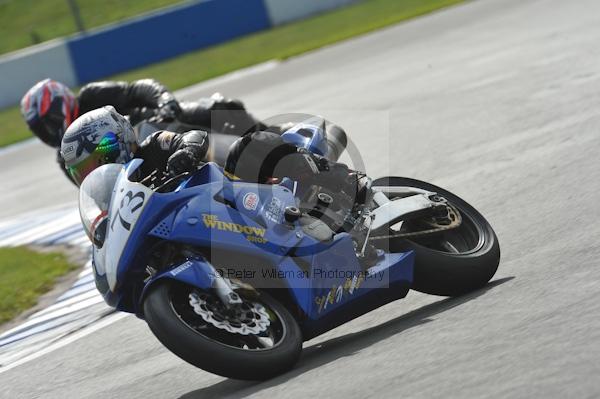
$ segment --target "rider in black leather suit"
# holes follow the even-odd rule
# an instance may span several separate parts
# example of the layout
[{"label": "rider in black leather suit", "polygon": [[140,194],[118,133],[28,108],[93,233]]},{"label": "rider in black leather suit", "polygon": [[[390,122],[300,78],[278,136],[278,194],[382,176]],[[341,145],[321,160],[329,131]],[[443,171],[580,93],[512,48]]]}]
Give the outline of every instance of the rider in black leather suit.
[{"label": "rider in black leather suit", "polygon": [[82,87],[77,97],[62,83],[46,79],[37,83],[26,93],[21,102],[21,111],[25,120],[32,132],[44,142],[58,150],[57,161],[64,172],[64,159],[60,155],[60,146],[63,135],[68,126],[80,115],[103,106],[112,105],[120,114],[129,116],[130,122],[134,125],[148,118],[156,117],[163,121],[171,121],[176,119],[180,122],[205,130],[215,129],[222,132],[239,135],[251,130],[259,123],[245,109],[242,101],[226,98],[217,93],[209,98],[204,98],[197,102],[178,102],[165,86],[153,79],[144,79],[131,82],[115,81],[93,82]]},{"label": "rider in black leather suit", "polygon": [[242,124],[238,129],[233,129],[230,133],[240,135],[257,122],[253,117],[246,112],[243,103],[239,100],[226,98],[217,93],[209,98],[203,98],[195,102],[178,102],[173,95],[158,81],[151,79],[142,79],[130,83],[124,82],[107,81],[90,83],[82,87],[78,96],[80,110],[79,115],[106,105],[112,105],[120,114],[129,116],[130,122],[134,125],[145,119],[154,116],[157,110],[160,116],[167,118],[177,118],[180,122],[191,125],[201,126],[207,129],[213,126],[223,127],[216,121],[211,119],[211,115],[216,111],[231,111],[223,113],[232,119],[228,126]]}]

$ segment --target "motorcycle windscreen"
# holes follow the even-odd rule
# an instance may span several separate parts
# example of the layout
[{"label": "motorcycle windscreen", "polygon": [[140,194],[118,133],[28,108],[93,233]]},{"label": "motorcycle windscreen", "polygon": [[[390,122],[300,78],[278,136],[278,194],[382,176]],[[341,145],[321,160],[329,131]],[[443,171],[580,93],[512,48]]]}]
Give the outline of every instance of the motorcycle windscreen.
[{"label": "motorcycle windscreen", "polygon": [[79,211],[82,224],[87,235],[95,246],[101,247],[104,242],[104,235],[110,202],[115,184],[123,166],[119,164],[106,164],[96,169],[87,176],[80,187],[79,196]]}]

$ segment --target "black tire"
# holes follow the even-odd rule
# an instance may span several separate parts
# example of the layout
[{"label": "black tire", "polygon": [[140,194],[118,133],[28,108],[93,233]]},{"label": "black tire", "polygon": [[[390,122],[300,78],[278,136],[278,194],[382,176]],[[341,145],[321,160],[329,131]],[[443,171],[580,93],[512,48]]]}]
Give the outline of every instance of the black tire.
[{"label": "black tire", "polygon": [[[292,368],[299,358],[302,347],[302,336],[299,328],[295,320],[283,306],[265,293],[261,293],[260,302],[278,317],[285,329],[283,337],[279,343],[268,349],[252,350],[233,347],[212,339],[200,333],[185,322],[175,309],[171,299],[174,290],[191,290],[192,287],[168,280],[158,284],[149,293],[144,302],[144,314],[149,327],[162,344],[179,357],[195,366],[215,374],[230,378],[245,380],[264,380],[283,373]],[[235,334],[224,332],[231,335]]]},{"label": "black tire", "polygon": [[[430,294],[444,296],[457,296],[484,286],[494,275],[498,267],[500,259],[500,250],[498,240],[491,226],[478,211],[462,199],[448,191],[429,183],[413,179],[400,177],[385,177],[374,181],[372,186],[403,186],[414,187],[435,192],[446,198],[449,203],[460,212],[463,222],[460,227],[443,233],[436,233],[438,237],[417,238],[413,239],[399,238],[391,239],[388,243],[390,252],[401,252],[412,249],[415,253],[415,263],[413,289]],[[454,253],[446,252],[433,245],[434,240],[460,239],[459,234],[471,235],[471,241],[479,240],[472,249]]]}]

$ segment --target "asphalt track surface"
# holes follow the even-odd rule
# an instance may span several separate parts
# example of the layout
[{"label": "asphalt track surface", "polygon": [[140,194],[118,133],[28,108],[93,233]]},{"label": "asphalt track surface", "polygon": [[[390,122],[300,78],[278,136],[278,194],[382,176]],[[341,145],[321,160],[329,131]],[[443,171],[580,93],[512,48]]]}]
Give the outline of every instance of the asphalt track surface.
[{"label": "asphalt track surface", "polygon": [[[220,84],[219,89],[231,96],[239,96],[262,117],[277,111],[316,111],[344,125],[358,147],[371,175],[403,175],[430,181],[456,192],[477,207],[495,227],[503,250],[500,269],[489,286],[467,296],[449,299],[411,292],[406,299],[381,308],[305,344],[303,356],[294,370],[267,382],[253,383],[225,379],[191,367],[162,348],[142,321],[130,316],[25,364],[0,373],[0,398],[88,398],[337,397],[341,398],[368,397],[565,397],[592,398],[600,396],[600,284],[597,269],[600,256],[598,192],[600,185],[600,3],[595,0],[481,0],[447,10],[296,58],[269,70]],[[53,154],[37,143],[0,155],[3,190],[0,206],[2,217],[33,207],[75,200],[75,193],[52,163]],[[186,93],[191,97],[208,94],[216,88],[206,85]]]}]

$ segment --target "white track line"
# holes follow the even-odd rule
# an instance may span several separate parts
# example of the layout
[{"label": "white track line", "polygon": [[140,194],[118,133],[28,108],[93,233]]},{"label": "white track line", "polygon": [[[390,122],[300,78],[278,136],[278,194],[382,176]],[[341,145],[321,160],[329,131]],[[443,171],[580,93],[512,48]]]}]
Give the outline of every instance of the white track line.
[{"label": "white track line", "polygon": [[51,223],[41,225],[18,234],[14,235],[8,239],[0,240],[0,246],[12,246],[23,245],[23,243],[31,243],[44,237],[47,236],[53,235],[60,231],[71,227],[80,223],[79,216],[75,214],[69,214],[60,218],[52,220]]},{"label": "white track line", "polygon": [[91,298],[98,298],[100,303],[103,299],[100,295],[96,290],[90,290],[90,291],[82,293],[79,295],[60,302],[58,302],[30,316],[30,318],[38,317],[46,314],[55,310],[59,309],[87,300]]},{"label": "white track line", "polygon": [[0,149],[0,156],[3,155],[16,151],[20,149],[28,147],[32,145],[33,145],[39,141],[36,137],[32,137],[32,138],[25,140],[21,142],[17,143],[1,148]]},{"label": "white track line", "polygon": [[21,358],[5,366],[0,367],[0,374],[1,374],[18,366],[38,358],[46,354],[63,347],[73,342],[105,327],[115,322],[128,316],[128,314],[119,312],[111,314],[105,317],[99,321],[84,328],[72,334],[67,337],[48,346],[34,353]]}]

